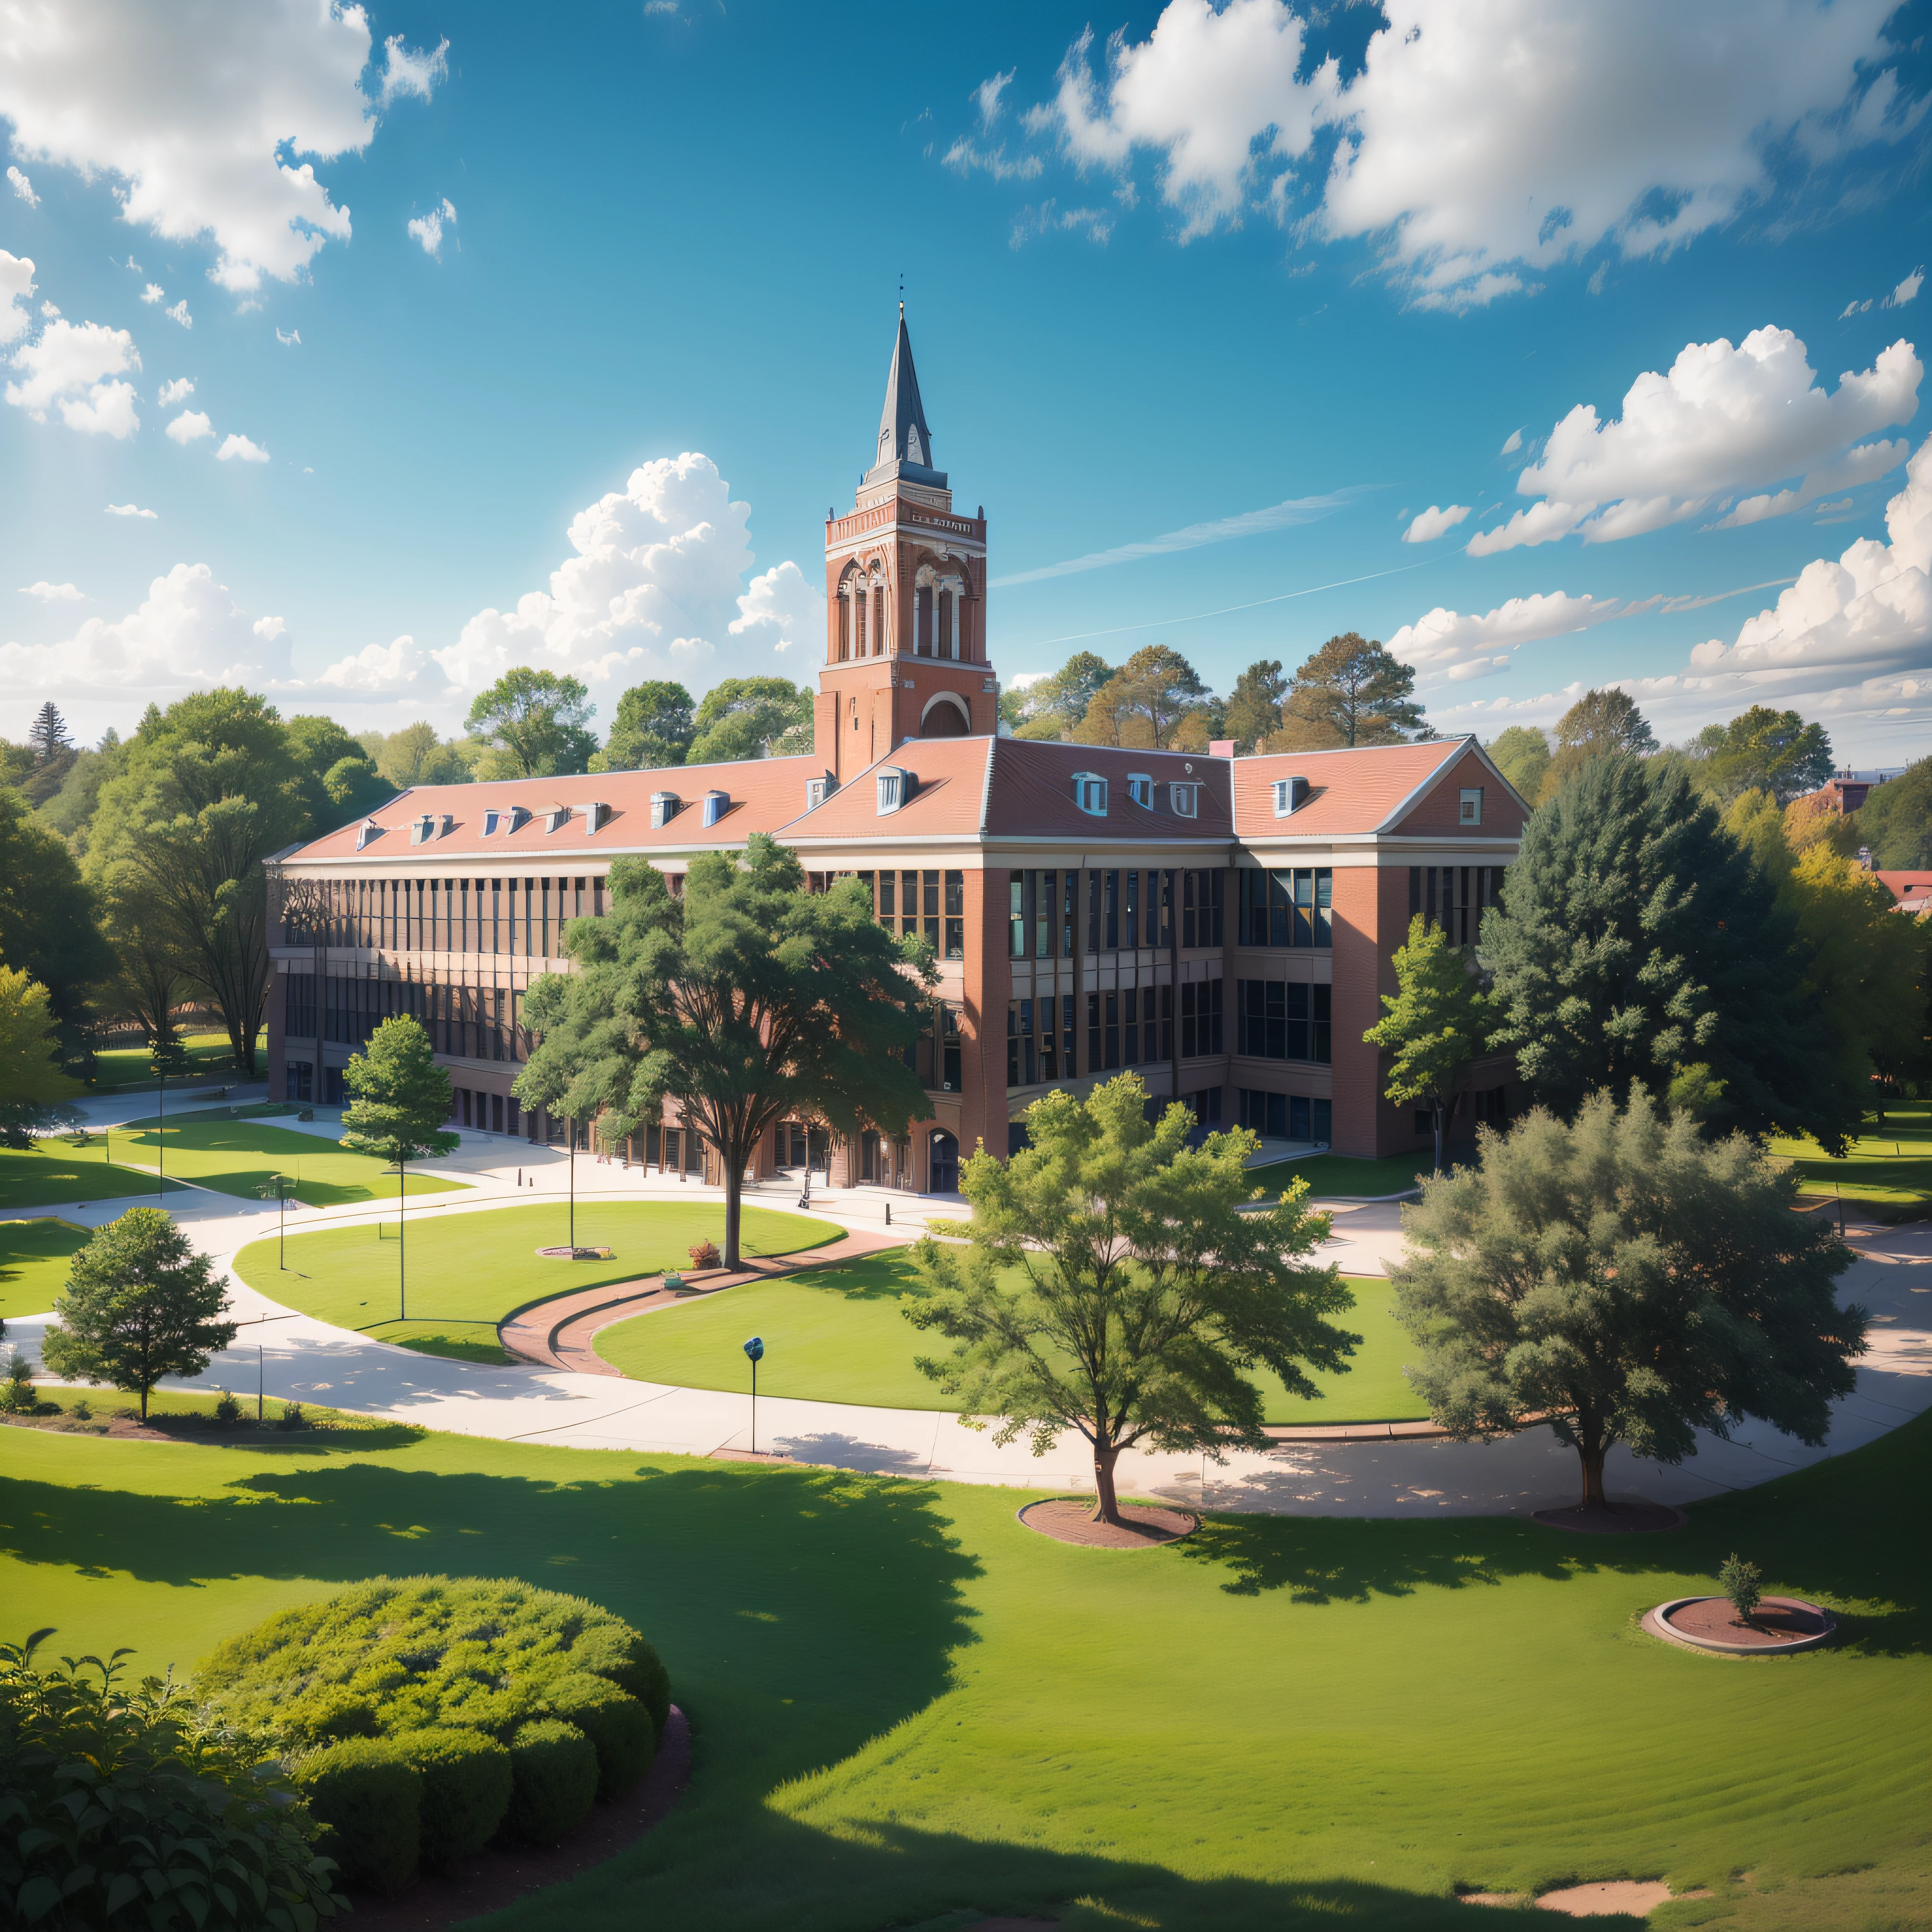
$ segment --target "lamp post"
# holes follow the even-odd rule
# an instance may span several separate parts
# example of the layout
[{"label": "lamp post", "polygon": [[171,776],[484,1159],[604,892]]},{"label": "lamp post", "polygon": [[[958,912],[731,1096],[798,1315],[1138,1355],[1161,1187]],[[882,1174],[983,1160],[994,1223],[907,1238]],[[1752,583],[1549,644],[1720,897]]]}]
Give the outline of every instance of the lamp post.
[{"label": "lamp post", "polygon": [[170,1073],[179,1074],[185,1070],[186,1054],[178,1040],[158,1035],[151,1037],[151,1070],[158,1079],[160,1092],[158,1166],[158,1198],[165,1193],[165,1081]]},{"label": "lamp post", "polygon": [[278,1269],[285,1272],[286,1201],[294,1185],[286,1176],[278,1172],[258,1184],[256,1190],[259,1198],[274,1200],[278,1204],[279,1214],[278,1236]]},{"label": "lamp post", "polygon": [[764,1346],[760,1337],[754,1336],[743,1344],[744,1352],[752,1364],[752,1406],[751,1454],[756,1455],[756,1406],[758,1365],[764,1352]]}]

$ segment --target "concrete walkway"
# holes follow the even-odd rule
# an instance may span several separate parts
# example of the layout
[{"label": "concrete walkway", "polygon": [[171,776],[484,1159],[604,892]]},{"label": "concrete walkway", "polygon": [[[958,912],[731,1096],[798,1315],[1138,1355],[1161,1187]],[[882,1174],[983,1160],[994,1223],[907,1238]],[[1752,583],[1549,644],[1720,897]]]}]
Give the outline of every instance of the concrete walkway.
[{"label": "concrete walkway", "polygon": [[[274,1230],[274,1209],[198,1190],[169,1198],[190,1238],[230,1270],[231,1301],[243,1334],[200,1382],[247,1393],[260,1377],[268,1394],[474,1436],[591,1448],[710,1456],[752,1446],[749,1396],[634,1382],[562,1365],[488,1367],[424,1356],[288,1311],[239,1282],[231,1268],[239,1247]],[[1378,1517],[1514,1514],[1576,1499],[1576,1457],[1539,1427],[1491,1445],[1410,1438],[1286,1442],[1267,1452],[1233,1451],[1222,1464],[1150,1451],[1124,1456],[1118,1477],[1124,1492],[1208,1503],[1216,1508]],[[1848,1233],[1858,1256],[1840,1292],[1873,1311],[1873,1348],[1858,1370],[1857,1392],[1838,1405],[1828,1448],[1813,1450],[1765,1426],[1748,1426],[1730,1443],[1700,1436],[1697,1455],[1676,1468],[1644,1464],[1618,1450],[1608,1472],[1610,1490],[1679,1504],[1751,1485],[1869,1441],[1932,1406],[1932,1224],[1892,1229],[1852,1226]],[[757,1448],[855,1470],[1052,1490],[1091,1489],[1090,1459],[1078,1436],[1064,1436],[1038,1460],[1020,1442],[1002,1447],[950,1414],[766,1397],[758,1402]],[[466,1134],[460,1154],[426,1169],[470,1184],[466,1192],[412,1202],[410,1220],[519,1202],[562,1203],[564,1155],[502,1137]],[[957,1204],[866,1190],[814,1191],[813,1208],[877,1249],[923,1233],[925,1219],[956,1214]],[[1382,1274],[1401,1248],[1398,1208],[1376,1204],[1336,1208],[1334,1238],[1321,1254],[1352,1274]],[[578,1198],[722,1199],[722,1192],[578,1156]],[[291,1213],[289,1231],[392,1219],[392,1204]],[[121,1201],[89,1208],[32,1210],[97,1225],[133,1203]],[[10,1322],[9,1340],[34,1355],[47,1317]],[[747,1196],[757,1204],[793,1208],[790,1186]],[[151,1096],[120,1117],[147,1112]]]}]

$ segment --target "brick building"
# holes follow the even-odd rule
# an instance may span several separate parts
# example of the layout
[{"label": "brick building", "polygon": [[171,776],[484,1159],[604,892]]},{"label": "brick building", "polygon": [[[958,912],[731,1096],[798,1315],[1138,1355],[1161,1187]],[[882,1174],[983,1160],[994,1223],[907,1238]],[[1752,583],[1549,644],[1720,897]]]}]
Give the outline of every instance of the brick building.
[{"label": "brick building", "polygon": [[[1428,1123],[1382,1098],[1377,1052],[1361,1041],[1394,982],[1390,958],[1418,911],[1468,943],[1516,849],[1526,808],[1472,738],[1250,758],[1030,742],[997,735],[997,680],[986,653],[986,519],[956,514],[946,475],[936,470],[902,314],[873,466],[862,478],[852,513],[826,520],[827,638],[812,754],[712,766],[417,789],[277,861],[268,1065],[275,1097],[339,1100],[342,1066],[383,1016],[418,1016],[452,1076],[460,1125],[555,1140],[561,1124],[520,1112],[510,1088],[530,1045],[520,1016],[530,978],[555,969],[563,922],[602,910],[610,860],[641,854],[676,882],[694,856],[769,832],[796,850],[814,886],[855,872],[868,881],[879,920],[932,943],[941,981],[916,1055],[933,1111],[903,1142],[872,1134],[835,1146],[808,1121],[782,1124],[760,1165],[820,1166],[837,1182],[952,1192],[962,1151],[1018,1145],[1024,1106],[1054,1085],[1079,1090],[1131,1066],[1155,1097],[1182,1096],[1202,1119],[1363,1156],[1414,1150],[1428,1140]],[[706,1158],[672,1112],[634,1149],[654,1168],[697,1172]],[[1479,1064],[1459,1124],[1508,1112],[1508,1063]]]}]

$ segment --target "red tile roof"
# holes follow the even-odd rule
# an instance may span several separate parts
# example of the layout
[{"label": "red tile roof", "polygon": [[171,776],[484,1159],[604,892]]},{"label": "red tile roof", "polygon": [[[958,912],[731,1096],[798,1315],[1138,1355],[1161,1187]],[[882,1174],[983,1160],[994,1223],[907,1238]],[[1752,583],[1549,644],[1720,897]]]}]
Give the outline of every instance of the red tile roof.
[{"label": "red tile roof", "polygon": [[[1316,752],[1268,754],[1238,759],[1233,764],[1234,815],[1238,832],[1246,838],[1328,837],[1368,835],[1388,828],[1405,806],[1472,748],[1473,740],[1460,737],[1416,742]],[[1276,780],[1304,776],[1312,787],[1310,796],[1288,818],[1275,817],[1272,788]],[[1518,827],[1512,819],[1505,836],[1514,836]],[[1505,828],[1485,826],[1491,832]]]},{"label": "red tile roof", "polygon": [[1886,886],[1900,908],[1916,912],[1932,909],[1932,869],[1906,870],[1874,870],[1869,874]]}]

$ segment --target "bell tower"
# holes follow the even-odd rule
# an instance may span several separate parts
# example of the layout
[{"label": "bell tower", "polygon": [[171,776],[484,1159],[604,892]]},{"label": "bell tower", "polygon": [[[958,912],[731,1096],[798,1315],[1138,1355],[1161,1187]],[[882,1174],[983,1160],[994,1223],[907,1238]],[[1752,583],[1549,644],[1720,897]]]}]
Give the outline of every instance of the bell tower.
[{"label": "bell tower", "polygon": [[931,434],[926,422],[902,303],[872,465],[861,477],[850,514],[828,513],[826,530],[827,650],[814,706],[814,752],[842,783],[910,740],[993,734],[997,730],[996,679],[986,657],[985,616],[986,544],[984,512],[970,518],[955,514],[947,476],[934,467]]}]

